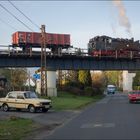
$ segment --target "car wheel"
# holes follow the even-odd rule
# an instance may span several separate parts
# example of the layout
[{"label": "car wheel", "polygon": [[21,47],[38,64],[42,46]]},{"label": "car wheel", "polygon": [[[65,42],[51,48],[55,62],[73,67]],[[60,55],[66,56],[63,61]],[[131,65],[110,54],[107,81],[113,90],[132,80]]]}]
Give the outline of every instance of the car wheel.
[{"label": "car wheel", "polygon": [[29,105],[29,112],[33,113],[36,112],[36,108],[32,105]]},{"label": "car wheel", "polygon": [[7,104],[4,104],[3,107],[3,111],[7,112],[9,109],[9,108]]},{"label": "car wheel", "polygon": [[17,111],[21,111],[21,109],[20,108],[16,108]]},{"label": "car wheel", "polygon": [[42,108],[42,112],[46,112],[50,109],[47,108]]}]

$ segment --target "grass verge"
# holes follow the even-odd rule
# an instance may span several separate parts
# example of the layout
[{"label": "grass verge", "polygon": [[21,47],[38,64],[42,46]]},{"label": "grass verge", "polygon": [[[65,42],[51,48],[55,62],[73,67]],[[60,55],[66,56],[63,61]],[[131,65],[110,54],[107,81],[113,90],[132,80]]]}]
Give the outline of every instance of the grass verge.
[{"label": "grass verge", "polygon": [[12,119],[0,120],[0,139],[6,139],[15,140],[19,140],[24,137],[26,137],[31,131],[32,133],[32,130],[38,127],[37,124],[35,124],[32,120],[28,119],[18,118],[14,118],[16,119]]},{"label": "grass verge", "polygon": [[[95,102],[101,99],[102,97],[103,99],[103,95],[97,95],[93,97],[83,96],[74,95],[70,93],[66,92],[59,92],[58,95],[58,97],[53,97],[51,98],[52,102],[52,105],[55,110],[70,110],[79,109],[86,106],[88,104],[92,102]],[[45,96],[44,98],[46,98]]]}]

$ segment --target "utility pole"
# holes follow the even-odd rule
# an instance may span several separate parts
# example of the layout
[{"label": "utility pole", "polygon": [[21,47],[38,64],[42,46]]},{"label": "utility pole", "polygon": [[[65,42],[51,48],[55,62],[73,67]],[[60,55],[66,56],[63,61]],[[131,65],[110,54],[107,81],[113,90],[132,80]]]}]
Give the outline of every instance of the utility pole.
[{"label": "utility pole", "polygon": [[29,86],[29,92],[31,89],[31,81],[30,83],[31,78],[30,73],[30,69],[28,74]]},{"label": "utility pole", "polygon": [[58,70],[58,83],[60,88],[62,88],[62,79],[63,75],[62,74],[62,70]]},{"label": "utility pole", "polygon": [[45,25],[41,25],[41,95],[46,95],[47,93],[47,80],[46,65],[46,44],[47,46],[46,42],[47,44],[46,39]]}]

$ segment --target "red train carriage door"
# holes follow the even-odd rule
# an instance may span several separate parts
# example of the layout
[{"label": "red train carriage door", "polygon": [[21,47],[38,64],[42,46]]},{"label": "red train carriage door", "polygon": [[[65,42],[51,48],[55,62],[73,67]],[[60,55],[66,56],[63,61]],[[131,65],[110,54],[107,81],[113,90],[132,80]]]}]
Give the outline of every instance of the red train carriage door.
[{"label": "red train carriage door", "polygon": [[19,32],[18,35],[18,40],[19,44],[22,43],[26,42],[25,41],[25,34],[23,32]]},{"label": "red train carriage door", "polygon": [[32,42],[32,33],[28,33],[30,32],[26,33],[26,42],[27,44],[31,44]]}]

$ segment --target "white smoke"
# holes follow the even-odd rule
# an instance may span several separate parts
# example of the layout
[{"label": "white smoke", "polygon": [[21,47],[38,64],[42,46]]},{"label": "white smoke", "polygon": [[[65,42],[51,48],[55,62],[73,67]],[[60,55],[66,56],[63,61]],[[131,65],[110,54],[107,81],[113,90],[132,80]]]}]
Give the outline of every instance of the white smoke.
[{"label": "white smoke", "polygon": [[129,32],[130,37],[132,33],[131,32],[131,24],[129,20],[129,19],[126,14],[126,10],[124,6],[122,1],[120,0],[113,0],[113,4],[117,7],[119,16],[119,22],[120,26],[125,27],[127,32],[128,34]]},{"label": "white smoke", "polygon": [[116,34],[116,29],[113,23],[111,25],[112,30],[114,35],[116,36],[117,32]]}]

